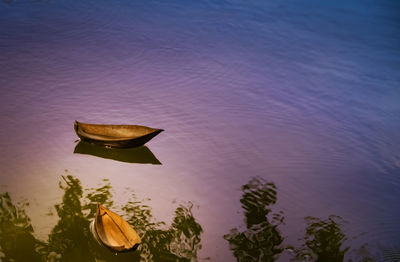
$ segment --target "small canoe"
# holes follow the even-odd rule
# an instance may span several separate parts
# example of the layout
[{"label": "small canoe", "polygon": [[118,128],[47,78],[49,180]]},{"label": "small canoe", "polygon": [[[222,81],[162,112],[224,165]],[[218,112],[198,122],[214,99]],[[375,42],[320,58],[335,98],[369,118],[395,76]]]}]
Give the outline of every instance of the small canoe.
[{"label": "small canoe", "polygon": [[138,147],[143,145],[160,133],[165,130],[152,128],[144,126],[136,125],[108,125],[92,124],[82,123],[75,120],[74,127],[75,131],[79,138],[84,141],[91,143],[96,144],[103,146],[119,148],[127,148]]},{"label": "small canoe", "polygon": [[110,249],[115,252],[124,252],[136,250],[141,242],[140,238],[136,232],[123,218],[99,204],[98,203],[95,219],[93,224],[93,229],[95,237],[99,242]]}]

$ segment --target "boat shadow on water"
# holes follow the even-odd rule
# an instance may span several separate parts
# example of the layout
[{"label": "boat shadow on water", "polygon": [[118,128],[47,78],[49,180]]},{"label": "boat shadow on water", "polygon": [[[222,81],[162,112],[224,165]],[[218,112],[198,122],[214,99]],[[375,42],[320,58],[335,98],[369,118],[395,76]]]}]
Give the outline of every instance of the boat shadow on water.
[{"label": "boat shadow on water", "polygon": [[149,148],[145,146],[134,148],[123,149],[119,148],[110,148],[88,143],[83,141],[79,141],[74,150],[74,153],[90,155],[102,158],[124,162],[129,163],[149,164],[158,165],[163,165],[155,156]]}]

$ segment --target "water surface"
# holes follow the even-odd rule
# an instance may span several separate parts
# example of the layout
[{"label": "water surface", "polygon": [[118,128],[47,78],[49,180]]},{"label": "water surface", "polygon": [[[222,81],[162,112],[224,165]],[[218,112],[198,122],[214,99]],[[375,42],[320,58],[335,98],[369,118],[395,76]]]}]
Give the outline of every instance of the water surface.
[{"label": "water surface", "polygon": [[[201,249],[195,251],[198,260],[233,261],[252,249],[248,246],[235,253],[235,237],[242,235],[257,237],[255,226],[268,237],[277,236],[255,249],[273,259],[285,261],[294,256],[304,259],[301,251],[310,235],[327,230],[342,247],[335,252],[338,260],[355,256],[364,248],[373,256],[396,254],[400,247],[400,211],[398,201],[400,197],[400,73],[399,38],[400,34],[399,5],[396,1],[337,1],[333,3],[317,1],[171,1],[167,4],[160,1],[120,1],[113,3],[105,1],[80,1],[74,3],[62,0],[32,2],[22,1],[0,3],[0,90],[1,127],[0,183],[2,192],[8,192],[14,206],[19,201],[29,202],[29,206],[21,207],[30,219],[33,239],[49,244],[49,237],[61,220],[55,209],[66,193],[58,186],[62,176],[71,175],[85,188],[96,188],[107,178],[113,191],[111,207],[124,207],[133,191],[140,200],[148,197],[154,219],[166,222],[164,230],[173,224],[176,209],[183,203],[193,202],[193,218],[201,227]],[[139,124],[166,130],[146,145],[141,154],[115,155],[78,144],[73,128],[74,120],[93,123],[120,124]],[[248,192],[255,196],[275,195],[254,200],[258,204],[247,206]],[[304,248],[321,257],[311,244]],[[67,254],[55,249],[55,254]]]}]

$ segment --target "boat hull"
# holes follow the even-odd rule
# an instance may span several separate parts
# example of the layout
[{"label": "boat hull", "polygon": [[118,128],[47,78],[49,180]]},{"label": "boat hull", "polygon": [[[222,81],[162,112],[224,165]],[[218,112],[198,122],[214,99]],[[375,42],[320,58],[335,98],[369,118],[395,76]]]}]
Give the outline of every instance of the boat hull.
[{"label": "boat hull", "polygon": [[89,138],[83,135],[78,134],[78,136],[81,140],[89,143],[107,147],[118,148],[130,148],[139,147],[144,145],[153,138],[157,135],[163,131],[161,130],[157,131],[154,131],[156,132],[141,137],[139,138],[128,139],[126,140],[114,141],[100,140]]},{"label": "boat hull", "polygon": [[119,253],[123,253],[133,251],[137,249],[141,242],[140,238],[134,229],[121,217],[113,212],[98,204],[96,215],[94,221],[90,225],[90,230],[95,240],[101,245],[106,247],[112,251]]},{"label": "boat hull", "polygon": [[133,247],[131,249],[125,250],[117,250],[110,247],[104,244],[96,231],[95,224],[95,220],[92,220],[89,225],[89,229],[93,237],[93,238],[99,247],[104,247],[113,252],[114,253],[126,253],[134,251],[136,251],[139,246],[139,244],[137,244]]},{"label": "boat hull", "polygon": [[[83,141],[101,146],[107,147],[118,148],[131,148],[143,146],[145,144],[164,130],[160,129],[154,129],[142,126],[138,126],[132,125],[133,126],[125,125],[95,125],[80,123],[75,120],[74,127],[75,131],[79,138]],[[92,134],[84,130],[84,126],[90,126],[94,127],[98,130],[103,129],[105,134],[111,130],[117,130],[119,126],[120,128],[126,130],[130,127],[135,128],[139,127],[143,129],[148,129],[149,131],[139,135],[134,136],[136,137],[112,137],[99,134]]]}]

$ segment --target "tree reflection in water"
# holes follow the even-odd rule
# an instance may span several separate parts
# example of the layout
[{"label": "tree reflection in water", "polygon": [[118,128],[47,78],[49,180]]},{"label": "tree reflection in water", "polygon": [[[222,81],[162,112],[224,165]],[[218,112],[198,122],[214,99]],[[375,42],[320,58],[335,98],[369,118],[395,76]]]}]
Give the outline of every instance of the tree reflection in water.
[{"label": "tree reflection in water", "polygon": [[294,249],[294,256],[293,260],[301,261],[332,262],[336,262],[347,261],[352,262],[393,261],[400,261],[400,252],[398,248],[375,247],[369,250],[367,243],[358,248],[352,248],[351,252],[349,252],[350,246],[346,245],[346,240],[348,239],[341,229],[345,222],[340,216],[331,215],[327,219],[323,220],[315,217],[306,217],[305,220],[307,224],[306,233],[303,239],[303,245],[298,249]]},{"label": "tree reflection in water", "polygon": [[23,209],[28,203],[21,203],[17,205],[13,204],[8,193],[0,194],[0,261],[6,262],[17,261],[41,261],[41,255],[36,251],[43,244],[33,236],[33,228],[28,217]]},{"label": "tree reflection in water", "polygon": [[324,220],[314,217],[306,217],[305,220],[307,224],[306,233],[302,247],[294,250],[295,256],[294,260],[307,261],[320,261],[335,262],[344,261],[345,254],[349,249],[349,247],[344,247],[344,243],[347,239],[341,228],[344,222],[341,217],[333,215]]},{"label": "tree reflection in water", "polygon": [[247,184],[242,187],[243,193],[242,197],[240,201],[245,213],[245,219],[247,230],[243,232],[239,232],[237,228],[232,229],[229,234],[223,236],[229,243],[230,248],[238,261],[274,261],[276,256],[284,250],[281,245],[283,241],[283,237],[277,227],[284,222],[282,214],[273,214],[271,220],[268,216],[272,210],[268,206],[275,204],[277,199],[276,186],[272,183],[268,183],[260,178],[252,178]]},{"label": "tree reflection in water", "polygon": [[201,247],[201,237],[202,229],[193,216],[191,203],[179,206],[175,211],[175,217],[171,226],[167,229],[164,222],[156,222],[153,218],[150,207],[136,200],[135,196],[118,212],[133,226],[142,238],[142,244],[137,251],[115,255],[105,248],[98,245],[93,238],[89,229],[90,222],[94,217],[97,203],[101,203],[110,208],[113,204],[110,184],[106,179],[103,185],[97,188],[83,189],[79,180],[72,176],[65,176],[59,185],[64,192],[62,203],[54,205],[59,219],[49,235],[47,243],[37,240],[33,235],[33,229],[29,219],[24,210],[25,205],[14,205],[8,193],[0,194],[0,255],[1,261],[75,261],[181,261],[189,261],[196,259],[198,251]]},{"label": "tree reflection in water", "polygon": [[[344,221],[341,217],[333,215],[324,220],[319,218],[309,216],[304,219],[307,225],[305,236],[301,239],[303,244],[298,248],[288,245],[283,244],[284,239],[281,235],[280,231],[278,227],[283,224],[284,218],[282,213],[276,214],[271,214],[271,206],[277,202],[277,189],[275,185],[260,178],[252,178],[249,182],[242,187],[243,194],[240,201],[244,210],[246,230],[241,232],[236,227],[223,237],[229,242],[229,246],[235,258],[240,262],[263,261],[275,261],[281,253],[285,250],[289,252],[288,256],[294,261],[314,261],[335,262],[344,261],[347,253],[351,247],[344,245],[347,238],[342,229]],[[380,261],[377,255],[371,255],[364,244],[360,250],[353,250],[354,252],[347,257],[347,261]],[[390,252],[378,250],[379,257],[397,257],[400,252],[396,253],[397,249],[391,249]]]}]

